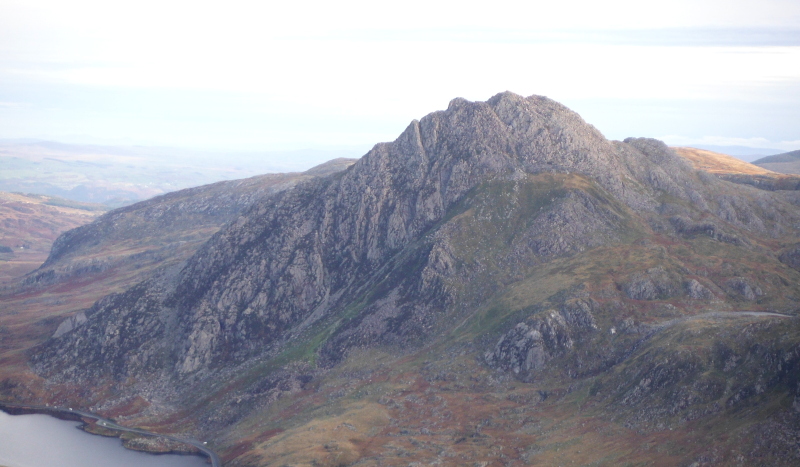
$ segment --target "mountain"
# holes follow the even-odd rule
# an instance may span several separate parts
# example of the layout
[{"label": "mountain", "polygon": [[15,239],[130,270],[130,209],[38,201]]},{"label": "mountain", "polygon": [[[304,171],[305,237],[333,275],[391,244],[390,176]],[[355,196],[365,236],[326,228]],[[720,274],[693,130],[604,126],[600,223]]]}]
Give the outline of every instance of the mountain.
[{"label": "mountain", "polygon": [[[191,253],[120,293],[109,295],[29,352],[30,373],[7,375],[0,385],[4,397],[87,407],[125,423],[207,439],[229,465],[408,465],[415,462],[454,465],[555,464],[796,464],[800,419],[800,323],[797,318],[800,293],[800,192],[789,181],[765,185],[756,179],[774,175],[740,167],[733,182],[725,174],[697,168],[704,153],[683,154],[652,138],[609,141],[571,110],[543,96],[522,97],[506,91],[480,103],[455,98],[446,109],[412,122],[394,142],[379,144],[345,170],[306,180],[280,192],[254,200]],[[58,263],[79,233],[64,233],[45,266]]]},{"label": "mountain", "polygon": [[790,174],[800,174],[800,150],[794,151],[761,158],[753,162],[753,164],[775,172]]},{"label": "mountain", "polygon": [[[55,240],[55,230],[46,246],[50,256],[39,256],[25,272],[37,268],[17,281],[12,281],[0,295],[5,315],[4,325],[8,334],[3,342],[12,349],[27,348],[58,331],[56,327],[67,317],[65,324],[84,317],[83,312],[99,299],[113,292],[122,292],[158,271],[178,267],[225,224],[235,219],[242,210],[258,200],[266,199],[303,181],[342,170],[353,163],[354,159],[337,159],[300,173],[269,174],[241,180],[226,181],[170,193],[105,213],[93,212],[94,217],[84,216],[84,223],[95,217],[94,221],[68,231]],[[62,208],[47,207],[49,216],[40,215],[52,224],[58,220],[51,211]],[[14,232],[24,231],[7,218],[3,222]],[[70,204],[65,199],[59,204]],[[20,211],[16,205],[7,205]]]},{"label": "mountain", "polygon": [[48,196],[0,192],[0,286],[5,286],[14,278],[25,274],[36,268],[46,259],[52,245],[58,236],[64,232],[89,222],[106,210],[105,206],[76,202]]},{"label": "mountain", "polygon": [[108,278],[108,270],[117,273],[133,269],[137,270],[163,264],[165,258],[181,258],[189,255],[223,225],[237,216],[239,212],[259,199],[285,190],[305,180],[341,170],[353,163],[353,159],[338,159],[301,173],[271,174],[240,180],[221,182],[171,193],[110,212],[88,225],[73,230],[58,238],[46,262],[30,277],[25,280],[26,284],[39,284],[65,280],[68,276],[79,275],[84,276],[92,272],[104,272],[103,276]]}]

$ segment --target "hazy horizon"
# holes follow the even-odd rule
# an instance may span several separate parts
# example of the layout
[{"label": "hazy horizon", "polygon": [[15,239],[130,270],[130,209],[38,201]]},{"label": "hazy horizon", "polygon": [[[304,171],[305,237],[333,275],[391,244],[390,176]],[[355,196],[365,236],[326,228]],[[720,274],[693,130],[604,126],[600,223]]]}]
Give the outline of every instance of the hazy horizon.
[{"label": "hazy horizon", "polygon": [[759,2],[681,1],[655,6],[624,0],[596,4],[585,0],[553,4],[495,2],[489,7],[440,2],[383,7],[356,1],[339,4],[270,5],[236,2],[223,7],[175,1],[122,4],[10,0],[0,4],[0,139],[32,138],[78,144],[131,145],[186,148],[219,152],[285,151],[312,148],[350,147],[369,148],[375,143],[392,140],[414,119],[444,108],[455,97],[482,101],[505,89],[522,95],[543,94],[570,107],[611,139],[639,136],[655,137],[673,145],[739,146],[787,151],[800,148],[796,122],[800,114],[800,3],[783,0]]}]

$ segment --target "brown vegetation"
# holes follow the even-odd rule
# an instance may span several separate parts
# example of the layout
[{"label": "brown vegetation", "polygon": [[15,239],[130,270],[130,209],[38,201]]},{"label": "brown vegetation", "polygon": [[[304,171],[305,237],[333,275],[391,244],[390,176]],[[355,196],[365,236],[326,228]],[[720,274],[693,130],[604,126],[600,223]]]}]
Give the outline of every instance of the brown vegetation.
[{"label": "brown vegetation", "polygon": [[777,173],[741,160],[729,155],[696,148],[686,147],[673,147],[676,153],[690,161],[695,168],[704,171],[715,174],[767,175],[767,176],[782,177]]}]

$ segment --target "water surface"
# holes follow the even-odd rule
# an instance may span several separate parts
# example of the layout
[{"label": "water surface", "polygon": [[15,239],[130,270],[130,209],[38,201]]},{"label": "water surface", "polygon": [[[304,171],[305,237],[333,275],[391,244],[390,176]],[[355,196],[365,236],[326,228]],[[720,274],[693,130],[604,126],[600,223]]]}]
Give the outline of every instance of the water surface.
[{"label": "water surface", "polygon": [[103,437],[89,434],[78,429],[79,422],[65,421],[41,414],[12,416],[0,410],[0,466],[13,467],[176,467],[209,467],[204,458],[197,456],[167,455],[155,455],[132,451],[123,448],[119,439]]}]

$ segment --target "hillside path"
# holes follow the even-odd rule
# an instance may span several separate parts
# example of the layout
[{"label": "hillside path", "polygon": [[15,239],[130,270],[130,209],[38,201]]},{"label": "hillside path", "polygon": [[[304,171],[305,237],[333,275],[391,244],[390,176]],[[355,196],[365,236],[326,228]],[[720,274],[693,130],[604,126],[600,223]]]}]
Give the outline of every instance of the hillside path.
[{"label": "hillside path", "polygon": [[758,317],[770,317],[795,318],[796,316],[772,312],[748,311],[717,311],[713,312],[708,312],[695,315],[682,317],[673,319],[653,325],[651,329],[651,333],[655,333],[671,326],[688,321],[711,318],[733,318],[745,316]]}]

